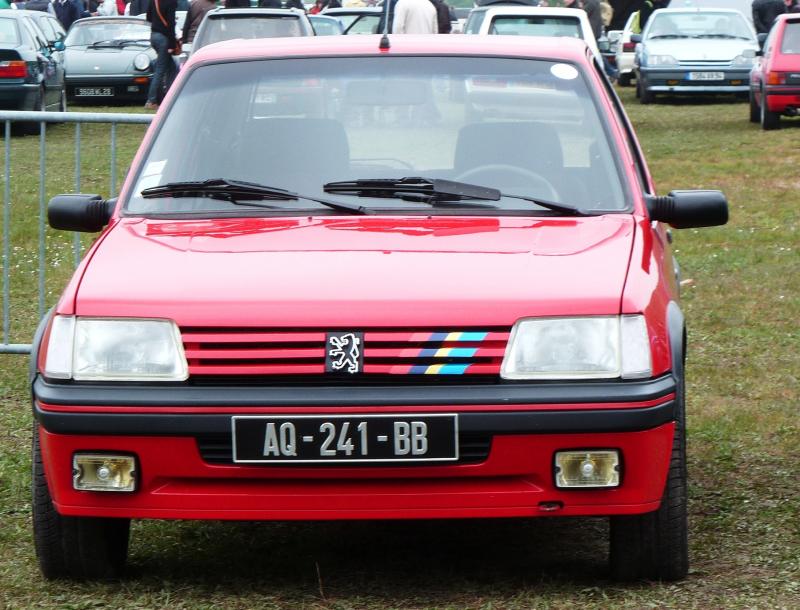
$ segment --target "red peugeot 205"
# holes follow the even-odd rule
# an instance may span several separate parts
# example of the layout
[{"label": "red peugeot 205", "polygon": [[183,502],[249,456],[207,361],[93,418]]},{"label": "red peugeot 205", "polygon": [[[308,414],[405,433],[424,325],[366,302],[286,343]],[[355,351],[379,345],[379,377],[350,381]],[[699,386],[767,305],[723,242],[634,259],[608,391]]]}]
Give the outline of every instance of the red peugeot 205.
[{"label": "red peugeot 205", "polygon": [[188,62],[146,135],[118,199],[63,194],[50,201],[49,220],[56,229],[102,231],[34,341],[34,525],[37,554],[45,577],[103,578],[118,575],[124,567],[131,519],[296,520],[610,516],[613,576],[679,579],[688,573],[684,377],[686,335],[668,229],[725,224],[728,212],[724,196],[716,191],[677,191],[657,197],[645,161],[618,99],[582,41],[393,36],[388,49],[373,36],[222,43],[201,50]]},{"label": "red peugeot 205", "polygon": [[800,13],[790,13],[778,16],[764,43],[760,56],[750,73],[750,121],[761,125],[764,130],[779,129],[781,116],[797,116],[800,111]]}]

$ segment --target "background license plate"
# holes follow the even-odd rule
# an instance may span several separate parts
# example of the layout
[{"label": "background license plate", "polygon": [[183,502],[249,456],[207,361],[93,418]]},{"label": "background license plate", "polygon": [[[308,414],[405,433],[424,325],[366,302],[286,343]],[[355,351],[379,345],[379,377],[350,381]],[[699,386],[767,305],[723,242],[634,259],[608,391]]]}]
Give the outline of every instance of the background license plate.
[{"label": "background license plate", "polygon": [[689,80],[696,81],[711,81],[724,80],[724,72],[690,72],[688,76],[689,76]]},{"label": "background license plate", "polygon": [[456,414],[433,414],[415,415],[400,414],[392,415],[264,416],[236,416],[232,417],[233,461],[239,463],[413,462],[440,461],[454,461],[458,459],[458,428]]},{"label": "background license plate", "polygon": [[76,96],[101,96],[108,97],[114,95],[113,88],[109,87],[86,87],[82,88],[78,87],[80,88],[76,88]]}]

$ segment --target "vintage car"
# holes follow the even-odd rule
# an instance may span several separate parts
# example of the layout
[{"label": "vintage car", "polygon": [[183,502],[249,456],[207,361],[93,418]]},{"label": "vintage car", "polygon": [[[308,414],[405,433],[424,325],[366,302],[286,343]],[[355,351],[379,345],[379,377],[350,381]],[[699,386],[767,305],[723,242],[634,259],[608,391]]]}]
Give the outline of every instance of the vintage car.
[{"label": "vintage car", "polygon": [[720,9],[659,9],[651,15],[642,34],[632,34],[631,40],[637,43],[634,61],[636,84],[636,94],[642,104],[654,103],[657,94],[683,95],[728,93],[746,95],[749,89],[748,76],[759,46],[752,26],[740,11]]},{"label": "vintage car", "polygon": [[[47,211],[52,228],[101,232],[33,341],[33,521],[37,553],[44,577],[103,578],[123,571],[131,519],[359,520],[573,516],[610,517],[610,564],[615,578],[681,579],[688,573],[685,387],[686,329],[669,229],[725,224],[728,204],[720,191],[677,191],[658,197],[630,123],[589,48],[580,40],[510,36],[388,36],[291,38],[225,42],[200,49],[185,65],[149,128],[117,199],[78,193],[54,197]],[[493,116],[468,121],[463,92],[468,81],[505,83],[508,97]],[[314,83],[326,104],[294,107],[289,97],[305,95],[297,83]]]},{"label": "vintage car", "polygon": [[316,15],[308,15],[308,18],[312,25],[315,35],[320,36],[340,35],[344,33],[344,29],[341,22],[337,19],[333,17],[318,14]]},{"label": "vintage car", "polygon": [[151,79],[153,75],[156,54],[150,44],[150,24],[142,17],[90,17],[76,21],[70,28],[66,40],[65,76],[68,96],[71,100],[83,102],[130,102],[146,100]]},{"label": "vintage car", "polygon": [[780,125],[780,116],[796,117],[800,109],[800,14],[788,13],[778,17],[763,45],[763,49],[750,74],[750,121],[760,123],[764,130],[777,129]]},{"label": "vintage car", "polygon": [[328,17],[332,17],[338,19],[342,25],[344,34],[374,34],[379,33],[378,29],[381,22],[382,10],[380,7],[354,6],[355,7],[342,7],[325,9],[321,14]]}]

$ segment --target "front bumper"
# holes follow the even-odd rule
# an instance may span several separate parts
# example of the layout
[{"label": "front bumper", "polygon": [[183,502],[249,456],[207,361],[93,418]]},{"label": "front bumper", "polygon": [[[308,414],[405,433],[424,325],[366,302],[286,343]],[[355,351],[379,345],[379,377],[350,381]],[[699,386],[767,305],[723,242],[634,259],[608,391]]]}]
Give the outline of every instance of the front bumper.
[{"label": "front bumper", "polygon": [[[121,101],[126,100],[143,100],[147,98],[152,73],[143,73],[138,75],[106,76],[74,76],[66,79],[65,84],[68,97],[76,101],[97,102]],[[138,82],[134,79],[146,79],[146,81]]]},{"label": "front bumper", "polygon": [[[631,514],[653,511],[660,505],[673,441],[676,393],[671,376],[645,382],[572,384],[373,388],[327,388],[293,388],[248,388],[136,387],[111,389],[107,386],[52,385],[39,378],[34,382],[34,410],[39,421],[42,452],[50,488],[57,510],[64,515],[151,518],[272,520],[498,517]],[[458,413],[459,431],[465,439],[488,438],[488,450],[479,460],[437,465],[240,465],[209,451],[208,442],[231,446],[231,415],[253,414],[434,413]],[[622,486],[613,489],[567,490],[555,488],[552,461],[557,450],[616,448],[622,453]],[[72,455],[78,451],[136,454],[139,475],[137,492],[129,494],[76,491],[72,487]]]},{"label": "front bumper", "polygon": [[[640,67],[639,71],[642,81],[642,86],[648,91],[658,93],[692,94],[737,93],[747,93],[749,89],[749,68],[735,70],[729,69],[697,68],[682,68],[656,69]],[[690,80],[690,73],[709,73],[712,72],[721,72],[724,78],[720,80]]]}]

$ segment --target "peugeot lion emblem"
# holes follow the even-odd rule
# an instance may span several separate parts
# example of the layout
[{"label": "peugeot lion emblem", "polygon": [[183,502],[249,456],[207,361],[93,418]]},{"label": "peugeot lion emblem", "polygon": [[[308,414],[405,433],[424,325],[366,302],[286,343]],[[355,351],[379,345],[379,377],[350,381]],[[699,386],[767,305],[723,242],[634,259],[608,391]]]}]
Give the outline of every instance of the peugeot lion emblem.
[{"label": "peugeot lion emblem", "polygon": [[363,372],[363,333],[353,332],[328,332],[326,338],[326,346],[325,369],[326,373],[339,373],[355,374]]}]

